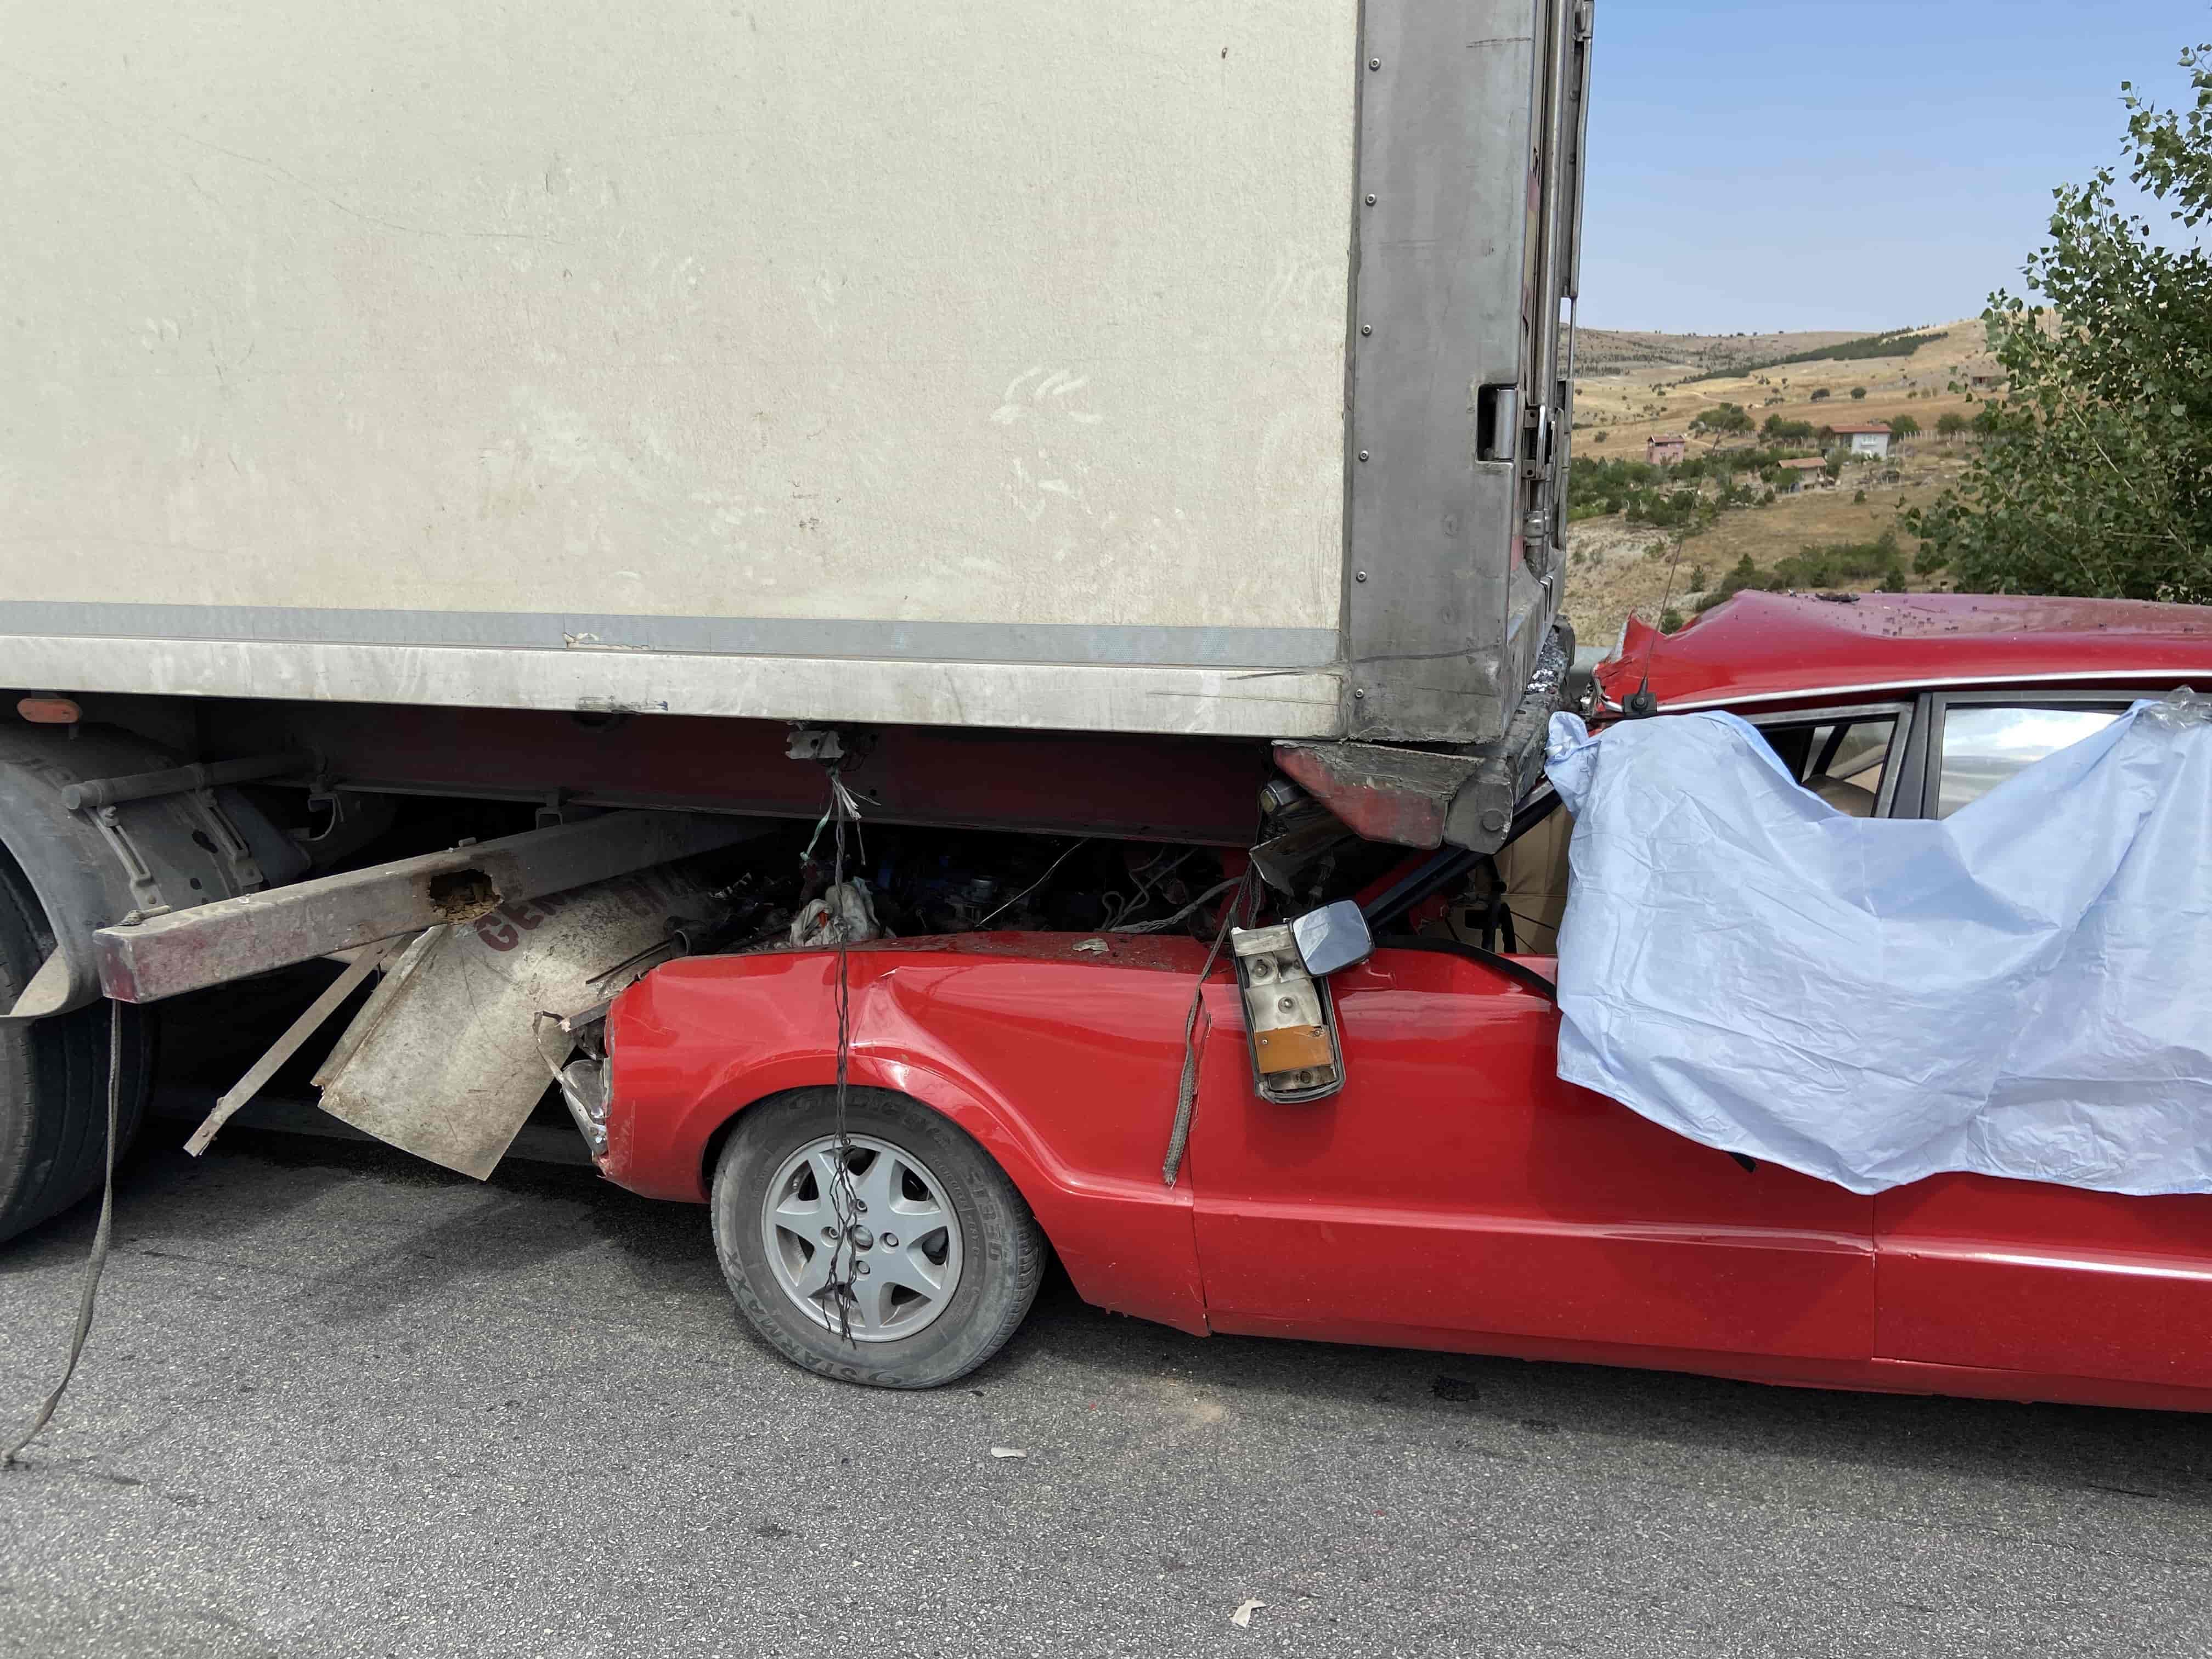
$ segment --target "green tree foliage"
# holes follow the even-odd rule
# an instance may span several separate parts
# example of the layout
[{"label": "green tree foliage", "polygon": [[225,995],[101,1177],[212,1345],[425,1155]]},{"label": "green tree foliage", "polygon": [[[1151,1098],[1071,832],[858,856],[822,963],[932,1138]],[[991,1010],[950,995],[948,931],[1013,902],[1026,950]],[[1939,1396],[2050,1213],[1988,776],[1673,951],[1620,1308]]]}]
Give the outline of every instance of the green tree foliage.
[{"label": "green tree foliage", "polygon": [[1828,400],[1832,395],[1830,388],[1815,388],[1810,395],[1810,401],[1816,402]]},{"label": "green tree foliage", "polygon": [[1632,525],[1647,524],[1662,530],[1680,530],[1701,526],[1705,518],[1705,503],[1700,492],[1693,485],[1661,493],[1633,495],[1623,508],[1626,523]]},{"label": "green tree foliage", "polygon": [[1770,416],[1761,428],[1762,436],[1772,443],[1810,443],[1816,434],[1813,424],[1805,421],[1786,421],[1778,416]]},{"label": "green tree foliage", "polygon": [[[2002,403],[1984,405],[1972,423],[1987,439],[1959,486],[1906,520],[1923,541],[1923,568],[1948,568],[1962,591],[2076,594],[2212,603],[2212,260],[2198,246],[2165,246],[2148,220],[2124,213],[2113,198],[2114,171],[2103,168],[2086,185],[2057,189],[2049,242],[2024,267],[2027,288],[2047,306],[1997,292],[1983,318],[2008,387]],[[2212,46],[2182,54],[2196,95],[2188,108],[2161,111],[2124,85],[2130,181],[2163,205],[2185,245],[2212,211]]]},{"label": "green tree foliage", "polygon": [[1718,369],[1686,379],[1685,386],[1703,380],[1757,374],[1760,371],[1790,365],[1818,362],[1908,357],[1923,346],[1933,344],[1947,337],[1945,331],[1925,335],[1906,328],[1850,340],[1832,347],[1816,349],[1736,368]]},{"label": "green tree foliage", "polygon": [[1937,419],[1936,430],[1939,435],[1947,439],[1957,436],[1968,429],[1968,422],[1965,416],[1955,411],[1948,411]]},{"label": "green tree foliage", "polygon": [[1748,411],[1735,403],[1723,402],[1701,414],[1691,423],[1691,431],[1716,436],[1748,434],[1754,429],[1754,422]]},{"label": "green tree foliage", "polygon": [[1756,568],[1747,554],[1732,568],[1720,586],[1705,593],[1695,607],[1701,614],[1746,588],[1779,592],[1831,589],[1851,582],[1877,580],[1881,591],[1904,592],[1906,581],[1902,553],[1894,532],[1887,530],[1873,542],[1803,546],[1798,554],[1785,558],[1763,572]]},{"label": "green tree foliage", "polygon": [[[1568,489],[1570,522],[1624,514],[1628,522],[1669,530],[1697,530],[1709,524],[1720,509],[1757,503],[1754,489],[1737,482],[1740,475],[1753,474],[1770,484],[1780,477],[1776,462],[1803,452],[1754,447],[1689,458],[1664,468],[1638,460],[1577,457],[1571,465]],[[1703,494],[1702,485],[1710,479],[1717,488],[1712,496]]]},{"label": "green tree foliage", "polygon": [[1900,439],[1916,437],[1921,434],[1922,428],[1916,418],[1909,415],[1901,415],[1892,418],[1888,422],[1893,438]]},{"label": "green tree foliage", "polygon": [[1850,395],[1854,401],[1863,401],[1867,395],[1867,389],[1863,386],[1855,386],[1850,389]]}]

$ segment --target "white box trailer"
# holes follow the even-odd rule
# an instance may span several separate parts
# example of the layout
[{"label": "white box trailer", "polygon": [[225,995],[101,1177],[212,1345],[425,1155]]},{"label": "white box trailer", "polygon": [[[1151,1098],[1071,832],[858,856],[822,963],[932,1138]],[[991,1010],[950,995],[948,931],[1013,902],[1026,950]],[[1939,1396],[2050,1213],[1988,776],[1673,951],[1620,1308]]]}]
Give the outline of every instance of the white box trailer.
[{"label": "white box trailer", "polygon": [[611,9],[569,0],[307,9],[252,0],[211,13],[106,0],[57,7],[9,6],[0,180],[0,680],[72,691],[1113,732],[1470,744],[1500,738],[1556,611],[1567,402],[1559,311],[1572,290],[1587,0],[1115,0],[1087,7],[983,0]]},{"label": "white box trailer", "polygon": [[[1572,644],[1558,626],[1590,0],[926,0],[645,7],[403,0],[370,9],[0,3],[0,688],[24,719],[0,731],[0,1048],[100,996],[134,1002],[644,866],[739,833],[689,814],[817,815],[823,778],[789,757],[836,750],[876,819],[1248,846],[1257,787],[1286,770],[1363,836],[1418,846],[1494,847],[1534,769]],[[475,860],[414,845],[383,880],[326,890],[237,785],[276,779],[328,801],[436,794],[538,804],[549,825],[619,808],[647,813]],[[22,1182],[90,1146],[79,1066],[64,1109],[0,1093],[0,1232],[36,1207]]]}]

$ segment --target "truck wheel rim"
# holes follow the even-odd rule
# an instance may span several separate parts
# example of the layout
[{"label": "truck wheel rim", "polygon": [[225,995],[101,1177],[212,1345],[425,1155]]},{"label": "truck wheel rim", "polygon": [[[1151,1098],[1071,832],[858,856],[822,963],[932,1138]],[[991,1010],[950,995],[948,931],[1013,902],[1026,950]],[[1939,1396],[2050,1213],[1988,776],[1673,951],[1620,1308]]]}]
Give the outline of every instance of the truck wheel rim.
[{"label": "truck wheel rim", "polygon": [[830,1193],[837,1172],[837,1137],[826,1135],[804,1145],[785,1159],[766,1190],[761,1227],[769,1264],[785,1297],[815,1322],[836,1333],[848,1328],[855,1341],[878,1342],[906,1339],[928,1326],[943,1313],[958,1288],[963,1261],[961,1226],[942,1183],[927,1164],[910,1152],[873,1136],[848,1135],[847,1174],[855,1206],[841,1242],[839,1217]]}]

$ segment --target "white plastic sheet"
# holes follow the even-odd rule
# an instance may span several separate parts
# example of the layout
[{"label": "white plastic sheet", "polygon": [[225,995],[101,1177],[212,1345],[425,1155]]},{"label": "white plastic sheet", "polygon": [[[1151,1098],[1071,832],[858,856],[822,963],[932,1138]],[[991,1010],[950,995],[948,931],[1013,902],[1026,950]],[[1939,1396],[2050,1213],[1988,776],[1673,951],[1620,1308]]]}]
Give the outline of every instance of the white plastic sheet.
[{"label": "white plastic sheet", "polygon": [[1694,1139],[1872,1193],[1939,1171],[1964,1170],[2131,1194],[2212,1191],[2212,702],[2150,703],[2028,768],[1942,821],[1852,818],[1801,788],[1753,728],[1731,714],[1703,713],[1618,723],[1593,738],[1573,715],[1553,717],[1547,770],[1575,819],[1569,901],[1559,940],[1560,1073]]}]

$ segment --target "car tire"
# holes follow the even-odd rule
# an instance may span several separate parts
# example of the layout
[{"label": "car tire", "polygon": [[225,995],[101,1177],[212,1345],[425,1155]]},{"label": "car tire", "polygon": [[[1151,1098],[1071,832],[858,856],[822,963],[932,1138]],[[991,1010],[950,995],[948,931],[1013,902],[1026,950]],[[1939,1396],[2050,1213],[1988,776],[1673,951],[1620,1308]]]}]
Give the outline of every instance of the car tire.
[{"label": "car tire", "polygon": [[[105,1166],[111,1006],[97,1003],[76,1012],[26,1024],[0,1023],[0,1242],[52,1218],[100,1186]],[[0,1009],[11,1006],[53,946],[41,906],[11,861],[0,853]],[[143,1114],[149,1065],[150,1025],[135,1006],[114,1006],[124,1024],[124,1068],[118,1121],[118,1158],[135,1138]]]},{"label": "car tire", "polygon": [[[825,1201],[816,1174],[836,1142],[836,1091],[811,1087],[747,1108],[729,1135],[719,1158],[709,1204],[719,1261],[734,1298],[755,1333],[781,1355],[826,1377],[889,1389],[921,1389],[948,1384],[984,1364],[1009,1340],[1030,1309],[1042,1279],[1048,1247],[1019,1191],[981,1146],[950,1120],[910,1098],[884,1091],[850,1089],[845,1124],[854,1182],[878,1173],[875,1159],[891,1157],[888,1179],[903,1182],[905,1212],[945,1219],[943,1228],[902,1239],[886,1231],[860,1232],[867,1249],[822,1260],[843,1262],[848,1284],[885,1300],[904,1296],[876,1328],[845,1310],[849,1335],[833,1327],[839,1310],[826,1291],[810,1302],[801,1300],[813,1259],[805,1247],[817,1228],[787,1225],[793,1210]],[[945,1281],[935,1298],[898,1286],[902,1250],[938,1252],[916,1264]],[[851,1263],[863,1259],[879,1264],[872,1282],[852,1277]],[[872,1212],[876,1224],[902,1212],[878,1203]],[[902,1319],[920,1328],[898,1335]]]}]

